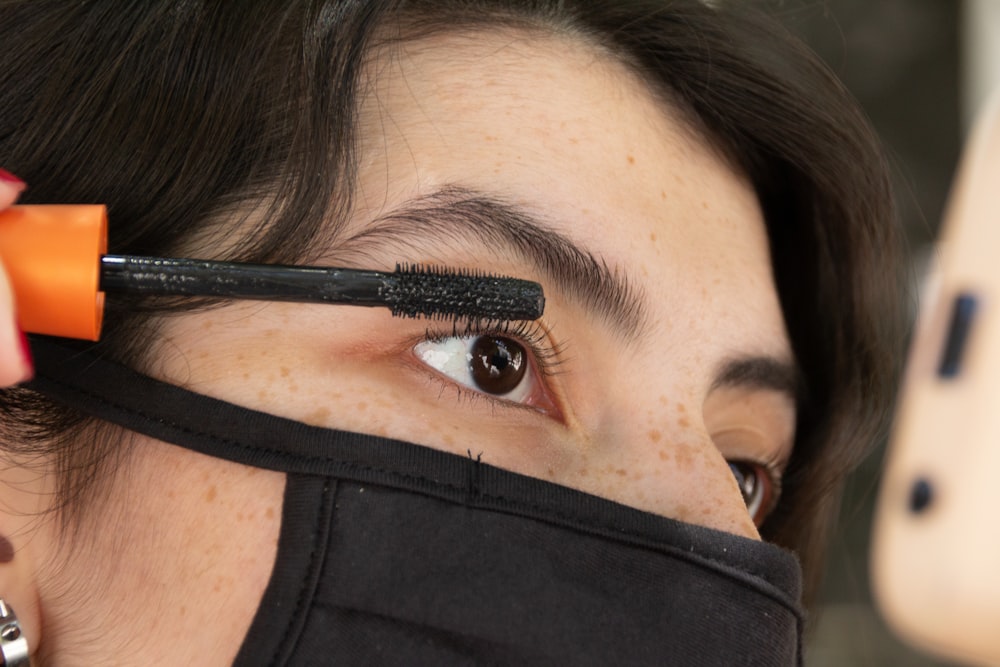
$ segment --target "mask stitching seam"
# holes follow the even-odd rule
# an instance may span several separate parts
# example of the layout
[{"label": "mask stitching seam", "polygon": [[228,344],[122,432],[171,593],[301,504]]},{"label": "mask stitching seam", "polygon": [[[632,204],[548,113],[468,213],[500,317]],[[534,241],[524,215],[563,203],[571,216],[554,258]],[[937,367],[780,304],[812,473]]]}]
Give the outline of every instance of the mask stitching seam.
[{"label": "mask stitching seam", "polygon": [[[318,538],[322,531],[322,525],[325,518],[325,512],[317,512],[317,518],[314,524],[312,547],[306,572],[311,572],[315,569],[319,550],[317,546]],[[295,610],[291,618],[297,618],[303,613],[310,577],[303,577],[297,598]],[[270,662],[271,665],[278,665],[278,653],[284,645],[290,642],[290,635],[293,630],[293,623],[289,623],[286,627],[282,637],[277,646]],[[325,508],[328,505],[326,501],[332,489],[330,483],[324,483],[323,493],[321,495],[322,503],[321,507]]]}]

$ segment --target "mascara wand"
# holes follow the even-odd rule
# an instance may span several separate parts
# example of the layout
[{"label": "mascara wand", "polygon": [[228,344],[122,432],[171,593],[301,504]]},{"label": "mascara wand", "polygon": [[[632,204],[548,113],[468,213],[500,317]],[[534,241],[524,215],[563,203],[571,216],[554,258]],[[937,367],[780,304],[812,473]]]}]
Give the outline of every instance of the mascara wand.
[{"label": "mascara wand", "polygon": [[15,297],[19,325],[25,332],[92,340],[99,340],[106,292],[123,292],[159,296],[179,295],[258,300],[388,307],[394,316],[503,321],[538,319],[544,310],[544,295],[538,282],[419,266],[397,266],[395,272],[334,268],[252,264],[191,259],[106,255],[107,210],[101,205],[46,205],[42,206],[15,206],[0,213],[0,255],[7,269]]},{"label": "mascara wand", "polygon": [[236,299],[320,303],[389,308],[394,316],[504,320],[534,320],[541,316],[545,298],[538,283],[518,279],[416,266],[398,266],[393,273],[357,269],[251,264],[188,259],[106,255],[100,258],[100,290],[161,295],[215,296]]}]

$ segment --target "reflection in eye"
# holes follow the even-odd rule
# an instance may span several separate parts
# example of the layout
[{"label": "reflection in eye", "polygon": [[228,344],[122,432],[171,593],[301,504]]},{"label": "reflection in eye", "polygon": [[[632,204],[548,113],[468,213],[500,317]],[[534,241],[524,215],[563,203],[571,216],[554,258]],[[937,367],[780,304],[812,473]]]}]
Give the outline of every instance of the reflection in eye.
[{"label": "reflection in eye", "polygon": [[530,396],[534,387],[534,380],[530,370],[529,354],[521,344],[510,338],[490,335],[474,336],[455,336],[437,340],[425,340],[414,347],[415,354],[426,364],[463,386],[514,402],[522,402]]},{"label": "reflection in eye", "polygon": [[773,493],[773,483],[770,474],[761,464],[745,461],[730,461],[729,466],[735,477],[751,517],[758,526],[762,523],[766,512],[770,510],[771,500]]}]

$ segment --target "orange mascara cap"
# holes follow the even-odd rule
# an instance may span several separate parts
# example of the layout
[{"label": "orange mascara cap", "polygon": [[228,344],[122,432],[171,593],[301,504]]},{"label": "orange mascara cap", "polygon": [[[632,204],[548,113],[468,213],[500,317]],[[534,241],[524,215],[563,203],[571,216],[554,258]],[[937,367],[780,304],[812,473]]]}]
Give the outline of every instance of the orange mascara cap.
[{"label": "orange mascara cap", "polygon": [[99,340],[104,306],[104,293],[99,291],[100,259],[107,249],[107,214],[104,205],[28,205],[12,207],[0,212],[0,255],[9,276],[16,306],[18,325],[26,332],[89,340]]}]

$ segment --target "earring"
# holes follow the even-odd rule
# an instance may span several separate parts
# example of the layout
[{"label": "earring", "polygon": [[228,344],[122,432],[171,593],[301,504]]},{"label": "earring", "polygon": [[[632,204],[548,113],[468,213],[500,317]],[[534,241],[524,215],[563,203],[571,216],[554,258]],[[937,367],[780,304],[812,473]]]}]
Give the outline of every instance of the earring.
[{"label": "earring", "polygon": [[12,608],[0,597],[0,667],[30,667],[30,661],[27,641],[23,634],[18,620]]}]

